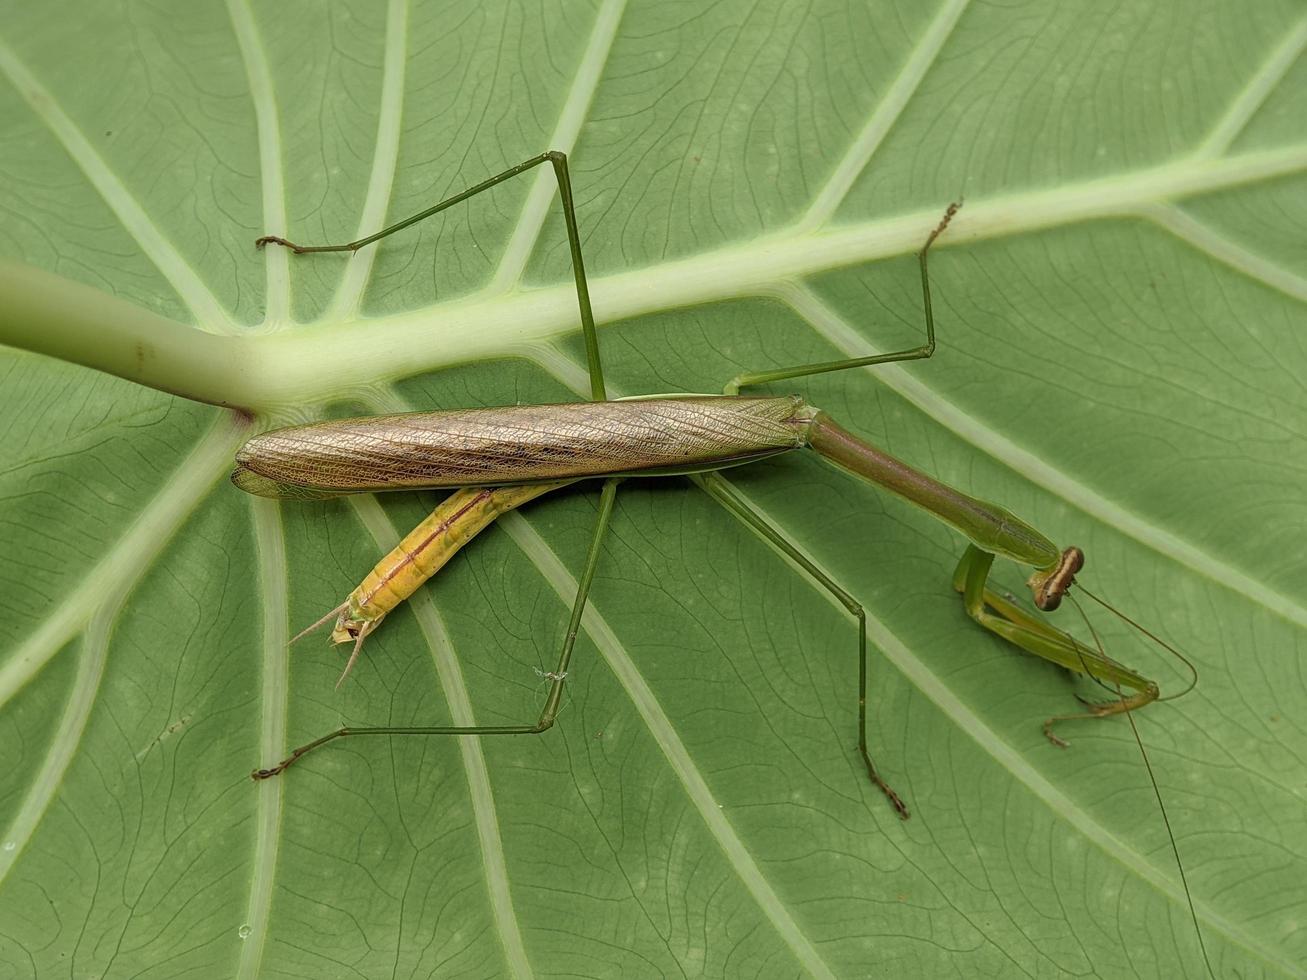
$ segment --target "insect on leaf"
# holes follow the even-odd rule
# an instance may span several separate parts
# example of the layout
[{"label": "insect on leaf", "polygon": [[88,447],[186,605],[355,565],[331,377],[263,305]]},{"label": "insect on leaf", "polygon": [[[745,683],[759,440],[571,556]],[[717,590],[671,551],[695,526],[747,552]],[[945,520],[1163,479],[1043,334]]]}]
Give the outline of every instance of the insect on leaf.
[{"label": "insect on leaf", "polygon": [[[574,400],[587,392],[564,229],[551,176],[518,178],[353,257],[253,249],[262,233],[321,243],[352,240],[551,147],[568,152],[607,377],[617,394],[716,390],[740,372],[904,348],[923,335],[914,252],[951,199],[967,203],[931,260],[940,351],[930,361],[783,383],[887,451],[1087,552],[1083,581],[1191,655],[1202,673],[1193,695],[1138,712],[1218,976],[1293,976],[1302,964],[1304,635],[1304,445],[1307,24],[1298,4],[1038,5],[556,3],[390,4],[16,5],[0,33],[0,251],[0,539],[0,958],[16,976],[757,975],[1201,975],[1202,965],[1155,799],[1122,719],[1067,725],[1068,751],[1049,746],[1039,726],[1094,692],[976,628],[949,585],[963,541],[942,525],[811,457],[786,456],[729,472],[732,484],[867,608],[873,650],[868,732],[880,766],[914,811],[900,823],[857,766],[854,623],[782,559],[683,478],[623,484],[556,729],[538,739],[345,741],[258,787],[248,771],[341,724],[520,723],[539,713],[595,515],[597,485],[558,491],[490,529],[375,633],[339,693],[340,653],[318,638],[284,642],[335,604],[437,498],[424,493],[316,501],[253,501],[227,483],[235,447],[260,428],[347,414]],[[1091,612],[1107,650],[1175,692],[1185,676],[1119,625]]]}]

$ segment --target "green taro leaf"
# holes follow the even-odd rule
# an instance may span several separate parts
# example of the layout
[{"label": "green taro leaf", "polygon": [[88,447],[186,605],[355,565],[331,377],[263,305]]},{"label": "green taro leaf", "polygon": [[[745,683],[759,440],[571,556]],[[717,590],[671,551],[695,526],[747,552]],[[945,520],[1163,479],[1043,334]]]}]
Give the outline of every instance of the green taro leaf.
[{"label": "green taro leaf", "polygon": [[[932,259],[939,351],[931,360],[782,383],[893,454],[1087,552],[1084,582],[1190,655],[1201,673],[1193,694],[1137,712],[1216,976],[1298,976],[1307,957],[1304,735],[1307,300],[1307,23],[1299,3],[757,3],[230,3],[10,3],[0,33],[0,430],[0,977],[979,976],[1202,976],[1202,957],[1157,801],[1126,721],[1065,723],[1066,752],[1043,739],[1042,721],[1103,693],[995,638],[967,618],[949,579],[964,542],[929,516],[802,453],[729,472],[737,489],[866,608],[872,649],[868,733],[880,768],[913,809],[902,823],[858,768],[855,622],[788,562],[682,478],[623,484],[556,728],[531,739],[346,739],[259,785],[247,774],[341,724],[523,724],[540,711],[596,513],[597,484],[552,494],[491,528],[383,625],[337,692],[342,655],[319,634],[287,649],[287,638],[337,604],[437,495],[278,503],[246,497],[226,481],[234,450],[256,430],[322,415],[574,399],[588,390],[557,187],[540,169],[351,257],[254,250],[264,232],[321,244],[364,235],[550,147],[568,152],[608,381],[616,393],[715,391],[739,372],[911,347],[923,338],[915,252],[952,199],[966,202]],[[1108,649],[1176,694],[1186,672],[1090,602],[1085,610]],[[998,588],[1019,592],[1023,572],[1000,562]],[[1088,636],[1069,606],[1053,622]]]}]

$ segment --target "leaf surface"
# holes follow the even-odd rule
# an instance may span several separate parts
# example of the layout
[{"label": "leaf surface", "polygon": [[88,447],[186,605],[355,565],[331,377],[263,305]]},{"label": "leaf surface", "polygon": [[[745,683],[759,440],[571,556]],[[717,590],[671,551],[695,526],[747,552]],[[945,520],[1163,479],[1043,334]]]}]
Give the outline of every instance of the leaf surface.
[{"label": "leaf surface", "polygon": [[[488,531],[370,638],[350,680],[334,691],[342,657],[320,638],[285,641],[334,605],[436,500],[430,493],[282,505],[246,498],[225,481],[235,447],[259,428],[331,414],[572,400],[588,390],[563,226],[552,177],[539,169],[356,255],[293,256],[251,244],[264,232],[320,244],[358,238],[550,147],[568,151],[607,380],[616,394],[716,390],[737,373],[912,347],[923,337],[915,252],[950,200],[967,202],[931,259],[940,351],[929,361],[783,383],[887,451],[1087,552],[1085,583],[1187,652],[1201,671],[1193,694],[1137,713],[1217,976],[1295,976],[1303,960],[1304,848],[1304,436],[1307,21],[1294,3],[1129,5],[845,4],[265,5],[68,4],[12,10],[0,32],[0,248],[18,263],[0,268],[0,527],[0,924],[4,976],[691,976],[1202,975],[1201,957],[1154,792],[1123,720],[1066,724],[1067,752],[1048,745],[1040,724],[1095,693],[967,620],[949,579],[963,542],[928,516],[800,453],[729,472],[734,486],[866,609],[872,649],[869,736],[880,768],[913,810],[901,823],[857,768],[856,630],[843,609],[685,480],[628,481],[621,489],[557,727],[535,739],[348,739],[255,786],[247,772],[340,725],[532,722],[541,707],[595,516],[595,486],[551,494]],[[1108,650],[1176,693],[1185,673],[1093,606],[1087,611]],[[1085,633],[1072,608],[1056,624]]]}]

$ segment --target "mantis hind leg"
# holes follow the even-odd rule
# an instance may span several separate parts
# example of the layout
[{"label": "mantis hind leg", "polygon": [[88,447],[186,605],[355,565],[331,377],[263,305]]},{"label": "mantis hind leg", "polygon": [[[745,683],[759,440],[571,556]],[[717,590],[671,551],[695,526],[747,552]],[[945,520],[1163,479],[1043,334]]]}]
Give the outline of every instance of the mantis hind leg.
[{"label": "mantis hind leg", "polygon": [[300,245],[278,236],[263,236],[256,240],[256,246],[261,248],[268,244],[276,244],[289,248],[297,254],[324,252],[352,252],[389,236],[481,193],[498,184],[547,162],[551,164],[559,187],[567,233],[591,384],[592,400],[605,400],[606,396],[595,326],[581,248],[567,158],[563,152],[552,150],[540,154],[369,236],[349,243],[325,245]]},{"label": "mantis hind leg", "polygon": [[552,682],[545,704],[535,724],[504,726],[446,726],[341,728],[297,748],[287,757],[271,767],[255,770],[251,775],[256,781],[278,775],[309,752],[335,740],[349,736],[370,735],[465,736],[540,734],[553,726],[562,702],[563,688],[584,609],[597,567],[603,538],[609,524],[619,479],[607,479],[601,493],[598,516],[556,668],[545,675]]},{"label": "mantis hind leg", "polygon": [[735,516],[797,564],[812,580],[829,593],[856,619],[858,626],[858,721],[857,748],[870,779],[885,795],[901,818],[907,819],[910,813],[904,802],[880,775],[869,753],[866,735],[866,702],[868,667],[867,652],[866,617],[863,607],[850,595],[759,514],[719,474],[710,472],[690,477]]},{"label": "mantis hind leg", "polygon": [[[1054,723],[1063,721],[1107,717],[1138,709],[1157,699],[1159,692],[1156,684],[1019,607],[986,585],[994,556],[971,544],[959,561],[953,580],[954,588],[963,595],[964,605],[969,616],[983,627],[1026,651],[1072,671],[1090,677],[1118,695],[1114,700],[1087,704],[1087,711],[1052,716],[1044,722],[1044,734],[1057,746],[1066,747],[1067,743],[1053,732]],[[1121,688],[1129,688],[1137,693],[1126,696]]]},{"label": "mantis hind leg", "polygon": [[929,281],[927,256],[932,244],[945,230],[960,207],[960,201],[949,205],[943,216],[918,253],[922,285],[923,309],[926,332],[926,342],[919,346],[889,353],[827,362],[812,363],[765,371],[738,375],[724,386],[725,395],[736,395],[742,387],[848,369],[932,357],[936,347]]}]

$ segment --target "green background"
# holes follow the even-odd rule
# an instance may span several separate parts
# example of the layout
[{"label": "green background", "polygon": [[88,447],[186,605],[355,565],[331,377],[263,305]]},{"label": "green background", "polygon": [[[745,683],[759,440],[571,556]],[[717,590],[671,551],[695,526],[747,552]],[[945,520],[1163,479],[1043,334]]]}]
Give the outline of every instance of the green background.
[{"label": "green background", "polygon": [[[379,631],[338,693],[341,658],[319,635],[286,650],[286,638],[336,604],[435,495],[284,505],[248,499],[225,481],[235,447],[260,427],[332,413],[564,400],[586,390],[563,232],[551,179],[525,177],[354,258],[255,251],[259,233],[333,242],[364,234],[551,146],[569,153],[608,378],[618,392],[715,391],[736,372],[911,346],[922,336],[914,252],[949,200],[967,200],[932,264],[941,351],[926,363],[784,383],[888,451],[1088,552],[1084,581],[1193,656],[1202,676],[1194,694],[1138,713],[1218,976],[1293,976],[1307,956],[1304,639],[1307,226],[1307,22],[1298,3],[790,4],[231,3],[5,5],[0,28],[0,250],[0,273],[0,465],[0,977],[968,976],[1201,976],[1202,963],[1158,806],[1125,722],[1067,724],[1068,752],[1049,746],[1039,724],[1090,691],[976,628],[948,584],[962,540],[929,517],[801,453],[730,473],[732,482],[867,607],[874,646],[869,735],[880,766],[914,811],[901,823],[857,768],[854,624],[789,565],[684,480],[624,484],[557,728],[539,739],[344,742],[257,786],[247,772],[340,723],[523,722],[538,713],[595,512],[595,487],[554,494],[490,530]],[[1184,673],[1102,614],[1089,613],[1112,653],[1177,692]]]}]

